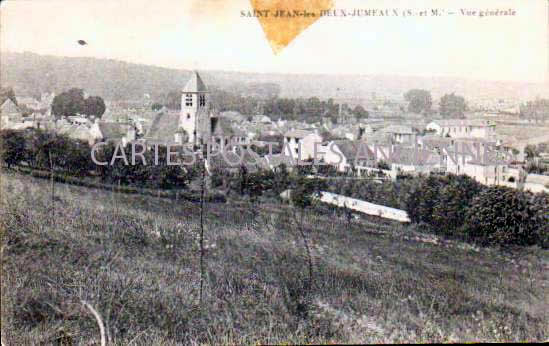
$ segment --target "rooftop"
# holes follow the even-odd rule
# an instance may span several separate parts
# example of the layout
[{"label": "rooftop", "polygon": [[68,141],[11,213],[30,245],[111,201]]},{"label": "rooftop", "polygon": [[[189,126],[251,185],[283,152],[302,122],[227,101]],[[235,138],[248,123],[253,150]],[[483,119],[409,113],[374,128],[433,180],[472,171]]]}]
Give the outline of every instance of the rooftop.
[{"label": "rooftop", "polygon": [[194,71],[191,75],[191,77],[181,92],[186,93],[208,92],[208,91],[198,72]]}]

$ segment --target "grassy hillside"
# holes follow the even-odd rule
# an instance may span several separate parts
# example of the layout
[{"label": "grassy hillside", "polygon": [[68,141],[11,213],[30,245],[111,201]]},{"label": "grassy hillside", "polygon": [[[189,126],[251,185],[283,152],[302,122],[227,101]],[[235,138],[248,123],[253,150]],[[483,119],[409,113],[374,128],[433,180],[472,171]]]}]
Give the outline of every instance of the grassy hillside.
[{"label": "grassy hillside", "polygon": [[[504,253],[495,249],[479,249],[463,244],[419,234],[411,227],[364,219],[348,221],[325,208],[309,209],[303,216],[286,206],[264,202],[259,207],[243,202],[224,204],[207,204],[205,209],[206,273],[204,301],[199,305],[199,206],[191,202],[177,202],[151,197],[115,194],[103,191],[58,184],[52,208],[49,182],[25,176],[2,174],[2,195],[2,340],[7,345],[61,342],[85,343],[99,340],[98,327],[92,314],[81,305],[81,300],[88,302],[102,316],[113,344],[127,345],[221,344],[346,342],[353,343],[395,342],[541,341],[549,339],[548,294],[548,252],[533,248]],[[308,262],[301,231],[306,235],[312,256],[314,279],[311,291],[307,292]]]}]

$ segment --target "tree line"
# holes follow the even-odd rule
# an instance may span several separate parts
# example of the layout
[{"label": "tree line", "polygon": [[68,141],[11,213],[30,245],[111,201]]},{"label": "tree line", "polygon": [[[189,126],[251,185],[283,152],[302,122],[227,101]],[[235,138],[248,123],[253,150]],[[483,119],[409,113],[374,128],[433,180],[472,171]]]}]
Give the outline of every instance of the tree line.
[{"label": "tree line", "polygon": [[[218,89],[212,89],[211,93],[212,101],[215,106],[220,112],[227,111],[236,111],[242,114],[250,115],[253,114],[263,114],[277,119],[302,121],[311,122],[320,121],[322,117],[331,117],[333,122],[337,122],[341,105],[341,111],[358,119],[368,118],[369,113],[363,106],[359,105],[352,107],[347,104],[338,104],[333,99],[321,100],[317,97],[305,98],[282,98],[275,96],[268,98],[263,98],[256,96],[245,96],[229,91]],[[153,110],[159,109],[162,105],[167,107],[168,109],[177,110],[181,109],[181,95],[180,91],[171,91],[165,95],[165,100],[153,103]]]},{"label": "tree line", "polygon": [[[433,101],[430,91],[421,89],[411,89],[403,95],[408,104],[408,111],[412,113],[427,115],[435,114],[432,109]],[[444,118],[463,118],[465,112],[469,109],[464,97],[454,94],[456,93],[450,93],[442,96],[439,103],[439,115]]]},{"label": "tree line", "polygon": [[[42,170],[73,177],[97,179],[104,183],[111,184],[120,184],[137,187],[166,189],[185,188],[197,173],[197,167],[190,165],[183,167],[167,165],[167,152],[166,147],[159,146],[158,153],[158,164],[150,164],[155,161],[153,151],[147,150],[143,153],[145,160],[148,164],[143,164],[142,160],[137,160],[135,165],[130,164],[126,165],[123,159],[111,160],[117,147],[112,143],[108,143],[99,147],[95,153],[96,161],[101,162],[108,162],[108,165],[98,165],[94,163],[91,156],[92,148],[87,142],[73,139],[66,136],[36,129],[20,130],[0,130],[0,139],[1,145],[0,156],[3,164],[9,168],[16,166],[22,166]],[[127,153],[131,152],[130,143],[123,150]]]},{"label": "tree line", "polygon": [[[299,168],[290,171],[283,165],[274,171],[266,170],[251,172],[244,166],[236,172],[217,170],[212,173],[210,179],[213,188],[257,200],[261,197],[278,198],[283,191],[292,190],[291,199],[295,206],[307,207],[312,204],[315,195],[322,191],[330,191],[347,196],[406,210],[412,222],[430,231],[485,245],[532,245],[549,246],[549,195],[545,193],[534,194],[506,187],[482,185],[466,175],[433,175],[414,177],[403,175],[395,182],[376,183],[370,180],[335,179],[328,184],[326,180],[308,178],[309,171]],[[130,186],[169,189],[187,187],[199,174],[201,168],[197,165],[184,167],[167,165],[166,148],[158,147],[158,165],[145,165],[139,160],[133,165],[126,165],[122,159],[115,160],[112,165],[95,165],[91,158],[91,148],[88,143],[36,129],[28,129],[23,131],[7,130],[0,131],[1,149],[0,154],[2,161],[8,168],[19,165],[80,178],[87,177],[111,184],[121,184]],[[100,147],[96,154],[97,161],[111,161],[116,149],[114,145],[109,144]],[[146,162],[154,162],[154,151],[144,151]],[[130,152],[128,145],[124,151]]]},{"label": "tree line", "polygon": [[78,114],[86,116],[91,116],[100,117],[106,112],[106,106],[104,100],[98,96],[90,96],[85,99],[83,89],[76,88],[72,88],[67,91],[65,91],[55,96],[52,102],[52,113],[57,116],[73,116]]},{"label": "tree line", "polygon": [[376,183],[369,180],[338,180],[330,183],[330,191],[384,205],[406,210],[412,222],[419,225],[420,229],[426,229],[436,233],[484,245],[532,245],[536,244],[545,248],[549,246],[549,195],[545,193],[536,194],[502,186],[486,186],[465,175],[433,175],[416,177],[402,176],[395,182]]}]

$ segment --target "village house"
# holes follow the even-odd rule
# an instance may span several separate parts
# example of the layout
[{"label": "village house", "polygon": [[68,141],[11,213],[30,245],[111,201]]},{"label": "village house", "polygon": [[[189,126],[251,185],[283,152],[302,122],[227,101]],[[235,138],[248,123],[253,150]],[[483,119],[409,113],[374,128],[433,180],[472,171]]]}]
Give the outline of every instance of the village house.
[{"label": "village house", "polygon": [[264,115],[254,115],[251,122],[255,124],[266,125],[271,125],[272,123],[271,119],[268,116]]},{"label": "village house", "polygon": [[439,171],[443,164],[441,157],[436,151],[424,149],[398,146],[394,146],[387,163],[391,165],[391,170],[414,174],[428,174],[435,171]]},{"label": "village house", "polygon": [[414,142],[416,137],[416,134],[412,127],[404,125],[391,125],[387,127],[380,130],[383,133],[390,135],[393,143],[398,144],[410,144]]},{"label": "village house", "polygon": [[72,139],[83,141],[88,143],[92,145],[98,140],[93,134],[90,127],[89,127],[84,124],[73,124],[63,123],[58,125],[54,125],[53,128],[55,132],[61,135],[64,135]]},{"label": "village house", "polygon": [[426,125],[426,130],[435,132],[438,136],[457,138],[472,138],[491,139],[495,139],[496,135],[495,128],[495,123],[489,120],[473,119],[468,120],[456,119],[447,119],[443,120],[435,120]]},{"label": "village house", "polygon": [[250,136],[243,130],[237,127],[232,125],[230,120],[222,117],[218,117],[220,118],[215,118],[212,122],[212,127],[211,142],[223,147],[225,151],[226,150],[236,150],[237,147],[247,148],[251,141]]},{"label": "village house", "polygon": [[350,170],[359,166],[370,167],[374,167],[376,163],[376,158],[373,151],[368,146],[365,142],[346,140],[335,140],[327,143],[326,145],[322,146],[322,155],[317,155],[317,159],[321,157],[326,164],[334,165],[338,171],[345,172]]},{"label": "village house", "polygon": [[323,138],[316,132],[308,130],[293,130],[285,133],[284,136],[284,151],[285,155],[293,157],[294,159],[307,160],[314,157],[315,147],[318,152]]},{"label": "village house", "polygon": [[371,145],[391,145],[393,142],[391,134],[383,132],[384,131],[376,131],[372,133],[364,134],[361,139],[361,140],[366,142]]},{"label": "village house", "polygon": [[487,185],[499,185],[508,181],[508,176],[509,174],[508,167],[505,161],[501,160],[493,156],[477,159],[467,160],[463,166],[463,174],[467,175],[480,183]]},{"label": "village house", "polygon": [[0,107],[0,122],[1,128],[12,128],[18,124],[22,122],[22,113],[15,101],[10,98],[6,97],[4,100],[0,99],[1,104]]},{"label": "village house", "polygon": [[446,172],[458,175],[463,174],[467,175],[480,183],[487,185],[501,185],[508,182],[513,182],[518,178],[515,173],[509,167],[508,163],[501,152],[493,151],[484,151],[481,147],[477,150],[457,145],[459,146],[451,146],[444,149],[444,159],[446,163]]},{"label": "village house", "polygon": [[420,148],[437,150],[438,153],[441,153],[442,149],[452,145],[454,143],[451,138],[438,136],[439,135],[426,135],[424,136],[419,136],[417,141]]},{"label": "village house", "polygon": [[332,128],[329,132],[334,136],[340,138],[345,138],[349,140],[357,140],[361,139],[365,135],[373,133],[372,127],[367,124],[356,124],[352,125],[346,124],[348,125],[342,125]]},{"label": "village house", "polygon": [[135,140],[136,138],[136,132],[135,127],[131,124],[116,123],[112,122],[107,122],[96,120],[89,130],[91,141],[96,142],[104,142],[121,143],[124,145]]}]

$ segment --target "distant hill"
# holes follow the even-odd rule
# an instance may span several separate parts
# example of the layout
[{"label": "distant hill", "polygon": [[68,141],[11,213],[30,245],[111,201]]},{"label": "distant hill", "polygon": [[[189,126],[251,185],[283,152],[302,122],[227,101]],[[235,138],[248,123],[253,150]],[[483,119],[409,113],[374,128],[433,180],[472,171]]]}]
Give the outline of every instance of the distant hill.
[{"label": "distant hill", "polygon": [[[490,82],[441,77],[432,78],[393,76],[341,75],[311,75],[232,72],[220,71],[200,71],[204,80],[210,87],[221,88],[245,94],[268,97],[279,93],[283,97],[313,97],[343,99],[354,104],[374,97],[387,97],[401,100],[403,93],[412,88],[423,88],[431,91],[435,99],[446,93],[453,92],[463,95],[468,99],[477,98],[516,98],[525,100],[539,97],[549,97],[549,89],[547,85],[511,82]],[[41,92],[52,91],[58,93],[73,87],[83,88],[89,95],[97,95],[109,100],[139,100],[146,93],[158,99],[172,90],[177,90],[183,87],[190,75],[190,71],[129,63],[108,59],[47,56],[33,53],[22,53],[2,52],[0,62],[0,84],[4,87],[13,87],[17,95],[38,96]]]},{"label": "distant hill", "polygon": [[13,87],[17,95],[39,96],[41,92],[52,91],[58,93],[73,87],[83,88],[89,95],[97,95],[109,100],[128,99],[141,99],[144,93],[161,94],[166,93],[170,90],[181,88],[190,75],[189,71],[174,70],[151,66],[137,65],[113,60],[90,58],[72,58],[40,55],[32,53],[10,53],[2,52],[0,63],[0,82],[3,87]]}]

